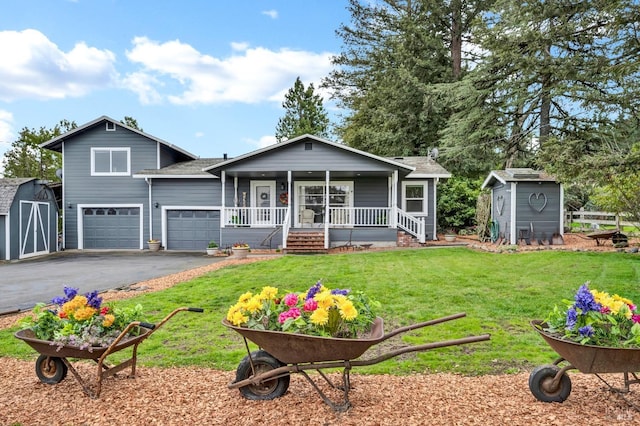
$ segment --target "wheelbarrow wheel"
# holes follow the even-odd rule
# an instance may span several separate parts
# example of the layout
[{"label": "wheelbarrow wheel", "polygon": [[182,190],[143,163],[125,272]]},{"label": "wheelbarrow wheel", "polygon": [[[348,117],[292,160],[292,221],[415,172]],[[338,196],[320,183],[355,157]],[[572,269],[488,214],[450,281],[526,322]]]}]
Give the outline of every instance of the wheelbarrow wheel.
[{"label": "wheelbarrow wheel", "polygon": [[[252,360],[255,371],[255,375],[259,375],[283,366],[285,365],[267,352],[262,350],[251,352],[251,361],[248,355],[243,358],[238,367],[236,373],[236,382],[244,380],[254,376],[251,364]],[[282,377],[271,379],[255,385],[252,384],[239,388],[240,392],[246,399],[255,400],[271,400],[279,397],[285,394],[289,386],[291,376],[287,375]]]},{"label": "wheelbarrow wheel", "polygon": [[534,369],[531,373],[529,379],[529,387],[531,392],[539,401],[546,402],[562,402],[567,399],[571,392],[571,381],[567,374],[563,373],[557,385],[553,385],[554,378],[561,369],[555,365],[543,365]]},{"label": "wheelbarrow wheel", "polygon": [[37,360],[35,366],[36,374],[40,381],[46,384],[56,384],[62,381],[66,377],[68,369],[66,365],[61,358],[55,357],[50,357],[46,355],[40,355]]}]

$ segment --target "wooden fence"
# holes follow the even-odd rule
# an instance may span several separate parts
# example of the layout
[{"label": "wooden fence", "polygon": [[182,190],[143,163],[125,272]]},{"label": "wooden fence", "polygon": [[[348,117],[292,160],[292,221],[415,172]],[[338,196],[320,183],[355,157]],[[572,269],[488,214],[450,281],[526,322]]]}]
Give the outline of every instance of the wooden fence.
[{"label": "wooden fence", "polygon": [[581,228],[586,229],[599,229],[601,225],[611,225],[620,228],[620,227],[629,226],[629,227],[638,226],[639,224],[624,220],[625,216],[626,215],[607,212],[578,210],[580,211],[565,211],[565,224],[570,227],[572,223],[579,223]]}]

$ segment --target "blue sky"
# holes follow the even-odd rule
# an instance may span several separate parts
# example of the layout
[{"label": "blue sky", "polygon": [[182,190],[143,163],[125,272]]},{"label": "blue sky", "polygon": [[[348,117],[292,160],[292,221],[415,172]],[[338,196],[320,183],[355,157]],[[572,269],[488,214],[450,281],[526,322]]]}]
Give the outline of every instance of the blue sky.
[{"label": "blue sky", "polygon": [[[22,128],[52,127],[64,118],[81,125],[105,114],[120,121],[127,115],[135,118],[144,131],[202,157],[236,156],[275,142],[274,134],[278,119],[284,114],[281,103],[298,75],[306,85],[313,83],[317,90],[320,82],[331,70],[330,57],[340,52],[341,42],[334,33],[340,24],[350,22],[345,0],[0,0],[0,157],[8,149]],[[326,107],[332,117],[337,113],[329,102]]]}]

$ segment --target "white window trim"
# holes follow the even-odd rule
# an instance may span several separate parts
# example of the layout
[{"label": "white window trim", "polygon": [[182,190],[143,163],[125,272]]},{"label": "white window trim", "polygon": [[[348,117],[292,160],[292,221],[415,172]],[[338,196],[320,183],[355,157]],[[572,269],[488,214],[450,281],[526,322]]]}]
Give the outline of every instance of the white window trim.
[{"label": "white window trim", "polygon": [[[91,149],[91,176],[131,176],[131,149],[128,147],[107,147],[103,148],[93,147]],[[98,151],[109,151],[110,155],[114,152],[123,151],[127,153],[127,171],[123,172],[95,172],[95,153]]]},{"label": "white window trim", "polygon": [[[326,181],[295,181],[295,187],[296,195],[293,206],[295,213],[294,217],[295,221],[294,222],[295,226],[300,226],[299,219],[300,207],[300,203],[298,202],[298,198],[301,193],[301,186],[321,186],[325,188],[325,209],[327,206],[328,201],[326,197]],[[349,186],[350,190],[348,201],[348,205],[343,206],[349,208],[353,208],[354,202],[354,181],[338,180],[329,180],[329,186],[340,186],[344,185]],[[290,206],[292,201],[290,196]]]},{"label": "white window trim", "polygon": [[[429,212],[428,203],[428,187],[429,181],[402,181],[402,209],[409,214],[413,215],[424,216],[428,216],[428,210]],[[406,186],[423,186],[423,212],[411,212],[407,211],[406,204],[407,201],[406,196]]]},{"label": "white window trim", "polygon": [[116,131],[116,124],[112,122],[108,121],[106,123],[106,131]]}]

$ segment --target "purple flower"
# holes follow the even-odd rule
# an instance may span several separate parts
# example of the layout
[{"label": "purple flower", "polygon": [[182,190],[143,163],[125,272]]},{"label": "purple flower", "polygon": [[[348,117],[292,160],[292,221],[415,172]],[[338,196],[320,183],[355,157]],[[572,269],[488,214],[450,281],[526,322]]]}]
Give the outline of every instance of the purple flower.
[{"label": "purple flower", "polygon": [[349,289],[335,289],[331,290],[331,292],[332,295],[342,295],[346,296],[350,291]]},{"label": "purple flower", "polygon": [[572,307],[567,310],[566,327],[567,330],[571,330],[575,327],[577,320],[577,311]]},{"label": "purple flower", "polygon": [[584,336],[585,337],[591,337],[594,333],[593,327],[589,325],[588,325],[578,329],[580,335]]},{"label": "purple flower", "polygon": [[98,292],[99,291],[95,290],[91,292],[86,294],[87,300],[87,305],[99,310],[101,306],[102,300],[102,298],[98,296]]},{"label": "purple flower", "polygon": [[592,293],[590,292],[587,284],[583,284],[578,290],[575,296],[575,302],[574,307],[580,309],[584,313],[590,311],[594,311],[599,312],[602,306],[596,302]]},{"label": "purple flower", "polygon": [[320,290],[322,285],[322,281],[318,281],[314,286],[310,287],[305,298],[305,300],[309,300],[314,298],[314,297]]},{"label": "purple flower", "polygon": [[75,288],[64,286],[64,292],[66,297],[66,301],[70,301],[71,300],[77,295],[79,289]]}]

